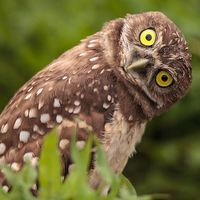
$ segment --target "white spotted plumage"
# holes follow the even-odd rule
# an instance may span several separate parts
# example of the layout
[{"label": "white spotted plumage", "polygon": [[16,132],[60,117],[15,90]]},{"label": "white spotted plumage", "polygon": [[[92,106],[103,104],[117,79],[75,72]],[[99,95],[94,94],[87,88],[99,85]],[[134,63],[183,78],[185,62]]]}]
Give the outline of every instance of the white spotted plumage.
[{"label": "white spotted plumage", "polygon": [[1,127],[1,133],[6,133],[8,130],[8,124],[6,123],[7,124],[3,124]]},{"label": "white spotted plumage", "polygon": [[32,94],[31,93],[27,95],[26,95],[24,99],[27,100],[31,98]]},{"label": "white spotted plumage", "polygon": [[100,58],[98,57],[92,57],[94,58],[90,58],[89,61],[93,62],[98,60]]},{"label": "white spotted plumage", "polygon": [[21,132],[20,130],[19,137],[19,141],[26,143],[27,143],[30,136],[30,132],[28,131],[22,130]]},{"label": "white spotted plumage", "polygon": [[53,105],[56,109],[56,107],[60,107],[61,105],[60,106],[60,101],[57,97],[56,99],[55,97]]},{"label": "white spotted plumage", "polygon": [[37,90],[36,94],[37,96],[41,94],[43,90],[43,88],[41,88]]},{"label": "white spotted plumage", "polygon": [[56,121],[59,125],[63,120],[63,117],[61,115],[57,115],[56,117]]},{"label": "white spotted plumage", "polygon": [[81,110],[81,106],[77,106],[79,107],[75,107],[73,111],[74,114],[78,114]]},{"label": "white spotted plumage", "polygon": [[13,129],[17,129],[21,126],[22,122],[22,118],[20,117],[18,118],[17,118],[14,124]]},{"label": "white spotted plumage", "polygon": [[31,161],[31,159],[34,157],[34,153],[32,152],[26,152],[23,156],[23,158],[24,162]]},{"label": "white spotted plumage", "polygon": [[39,110],[44,106],[44,102],[43,101],[39,101],[38,106],[38,110]]},{"label": "white spotted plumage", "polygon": [[61,149],[65,149],[69,143],[69,140],[67,139],[62,139],[61,141],[60,139],[59,146]]},{"label": "white spotted plumage", "polygon": [[45,124],[50,121],[50,114],[46,113],[42,113],[44,114],[41,114],[40,119],[41,123]]},{"label": "white spotted plumage", "polygon": [[11,165],[11,169],[15,171],[19,171],[20,169],[20,164],[16,162],[13,162]]},{"label": "white spotted plumage", "polygon": [[0,155],[4,154],[4,153],[6,149],[6,145],[4,143],[0,143]]},{"label": "white spotted plumage", "polygon": [[31,118],[36,118],[37,116],[37,112],[36,108],[31,108],[29,111],[28,117]]}]

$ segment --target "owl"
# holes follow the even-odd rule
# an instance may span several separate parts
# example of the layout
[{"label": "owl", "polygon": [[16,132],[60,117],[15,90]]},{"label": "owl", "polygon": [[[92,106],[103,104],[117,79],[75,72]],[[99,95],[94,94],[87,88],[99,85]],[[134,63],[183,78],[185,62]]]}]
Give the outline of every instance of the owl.
[{"label": "owl", "polygon": [[[60,152],[62,164],[62,176],[66,177],[74,165],[70,155],[70,142],[76,126],[76,145],[78,149],[84,148],[88,135],[88,126],[92,130],[105,152],[107,161],[112,170],[118,175],[122,172],[130,155],[135,151],[135,147],[140,141],[148,121],[166,110],[185,95],[191,82],[191,59],[186,42],[183,35],[176,25],[160,12],[148,12],[139,14],[131,15],[111,21],[105,24],[102,30],[82,40],[80,44],[67,51],[28,81],[14,96],[0,115],[0,163],[6,163],[15,171],[19,171],[28,158],[32,165],[37,167],[44,138],[51,129],[57,127],[59,140],[58,147]],[[96,163],[94,158],[92,168],[89,172],[89,180],[92,187],[97,188],[101,179],[96,168]],[[10,187],[6,181],[2,171],[0,173],[0,183],[6,192]]]}]

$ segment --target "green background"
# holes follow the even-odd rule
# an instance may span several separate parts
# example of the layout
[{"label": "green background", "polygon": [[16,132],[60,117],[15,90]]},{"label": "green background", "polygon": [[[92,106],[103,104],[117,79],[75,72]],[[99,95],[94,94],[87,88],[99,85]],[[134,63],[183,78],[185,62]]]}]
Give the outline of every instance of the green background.
[{"label": "green background", "polygon": [[75,45],[83,38],[100,30],[104,22],[120,17],[124,16],[128,13],[135,13],[147,11],[162,11],[177,24],[184,33],[189,44],[190,50],[193,56],[193,82],[188,94],[185,98],[170,109],[170,111],[155,119],[149,124],[142,142],[137,149],[137,153],[134,157],[130,159],[125,171],[125,175],[129,177],[139,194],[154,193],[170,193],[174,200],[200,200],[200,102],[199,104],[200,93],[200,1],[196,0],[121,0],[53,0],[2,0],[0,3],[0,110],[4,109],[3,108],[18,88],[28,80],[33,75],[57,57],[63,52]]}]

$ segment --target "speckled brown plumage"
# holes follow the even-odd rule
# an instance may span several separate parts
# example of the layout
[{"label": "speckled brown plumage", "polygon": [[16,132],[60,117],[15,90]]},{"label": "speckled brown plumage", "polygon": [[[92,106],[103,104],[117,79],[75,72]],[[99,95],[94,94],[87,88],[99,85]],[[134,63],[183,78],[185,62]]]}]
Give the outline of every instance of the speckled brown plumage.
[{"label": "speckled brown plumage", "polygon": [[[191,58],[184,37],[174,23],[161,13],[157,12],[149,12],[140,14],[127,16],[107,23],[101,31],[85,39],[77,46],[67,51],[36,75],[19,90],[6,107],[0,116],[0,162],[9,164],[13,170],[18,171],[23,166],[24,160],[29,159],[33,165],[37,166],[44,135],[57,125],[58,127],[60,141],[59,148],[61,152],[64,177],[69,171],[71,164],[69,145],[73,127],[77,127],[77,147],[82,149],[88,136],[86,125],[91,127],[105,150],[109,164],[117,174],[121,173],[130,155],[134,150],[136,145],[140,140],[145,128],[146,122],[167,109],[185,94],[191,82]],[[154,31],[156,35],[155,41],[152,45],[146,46],[139,39],[142,31],[149,29]],[[162,87],[154,80],[160,71],[165,71],[174,80],[168,87]],[[99,178],[94,168],[90,174],[91,183],[95,188],[99,183]],[[1,172],[0,177],[0,183],[7,190],[6,181]],[[153,39],[148,35],[145,40]],[[79,122],[73,120],[78,116]],[[162,76],[164,82],[166,77]]]}]

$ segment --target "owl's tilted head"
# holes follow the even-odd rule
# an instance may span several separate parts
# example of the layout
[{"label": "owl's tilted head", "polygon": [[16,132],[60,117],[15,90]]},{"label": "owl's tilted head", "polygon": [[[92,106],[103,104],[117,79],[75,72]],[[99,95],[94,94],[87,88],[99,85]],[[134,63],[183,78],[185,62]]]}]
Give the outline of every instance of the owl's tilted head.
[{"label": "owl's tilted head", "polygon": [[[131,96],[133,96],[134,102],[138,102],[147,116],[152,117],[167,109],[171,105],[182,97],[186,92],[191,82],[191,59],[186,42],[183,35],[173,22],[169,20],[166,16],[158,12],[148,12],[135,15],[129,15],[124,19],[117,21],[120,30],[118,33],[119,40],[118,41],[118,46],[115,46],[114,51],[110,55],[114,58],[113,62],[118,62],[116,72],[119,73]],[[110,40],[114,41],[116,37],[110,37]],[[113,24],[111,22],[111,26],[115,26]],[[112,58],[108,61],[112,62]]]}]

